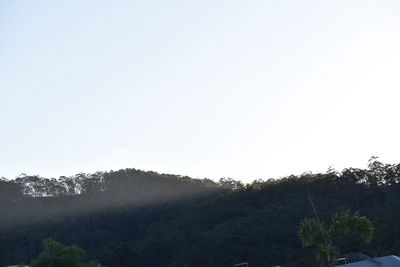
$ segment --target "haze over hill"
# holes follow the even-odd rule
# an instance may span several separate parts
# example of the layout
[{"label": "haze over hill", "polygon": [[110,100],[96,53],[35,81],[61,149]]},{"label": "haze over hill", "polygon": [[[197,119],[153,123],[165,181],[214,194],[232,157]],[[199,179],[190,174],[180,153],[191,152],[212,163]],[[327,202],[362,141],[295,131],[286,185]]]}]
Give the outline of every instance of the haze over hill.
[{"label": "haze over hill", "polygon": [[[263,266],[316,267],[315,252],[302,244],[297,232],[305,233],[302,222],[312,222],[317,248],[334,263],[336,256],[347,256],[400,254],[400,127],[399,121],[400,77],[400,0],[353,0],[317,1],[313,0],[247,1],[238,0],[166,1],[120,1],[88,0],[50,1],[0,1],[0,266],[25,262],[37,267],[72,267],[51,260],[54,255],[59,259],[75,259],[55,252],[72,249],[83,258],[83,251],[69,245],[76,244],[86,250],[88,259],[73,267],[96,266],[95,259],[104,267],[227,267],[239,262],[248,262],[251,267]],[[360,216],[368,233],[364,239],[355,234],[361,227],[358,221],[348,220],[343,224],[333,216],[337,212]],[[37,259],[44,239],[46,265]],[[331,217],[347,235],[343,236],[330,226]],[[315,204],[315,213],[310,204],[312,199]]]},{"label": "haze over hill", "polygon": [[230,179],[224,179],[217,183],[207,179],[202,180],[130,169],[102,173],[80,174],[55,180],[31,176],[22,176],[12,181],[0,181],[0,266],[12,262],[28,262],[39,253],[42,240],[51,238],[66,244],[78,244],[86,250],[90,259],[96,259],[106,266],[152,266],[156,267],[175,266],[228,266],[246,260],[253,266],[271,266],[275,264],[300,267],[316,265],[313,251],[301,245],[297,232],[300,221],[305,217],[313,216],[307,192],[313,197],[320,219],[328,220],[333,213],[350,209],[357,210],[372,219],[375,229],[372,244],[366,245],[356,236],[340,239],[338,245],[342,255],[361,252],[371,256],[400,253],[400,164],[384,164],[372,158],[367,169],[348,168],[339,173],[332,169],[325,173],[294,175],[277,180],[258,181],[245,185]]}]

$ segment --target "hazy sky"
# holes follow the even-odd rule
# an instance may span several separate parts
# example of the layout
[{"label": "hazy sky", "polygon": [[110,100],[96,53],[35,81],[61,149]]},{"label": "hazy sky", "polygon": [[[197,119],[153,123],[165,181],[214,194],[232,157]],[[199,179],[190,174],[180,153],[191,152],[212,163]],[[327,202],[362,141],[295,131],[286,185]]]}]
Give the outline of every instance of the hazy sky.
[{"label": "hazy sky", "polygon": [[365,167],[370,156],[377,155],[386,163],[400,163],[400,1],[339,0],[331,1],[233,1],[9,1],[0,1],[0,176],[12,178],[23,172],[45,176],[55,176],[131,167],[148,170],[209,178],[231,177],[248,181],[260,178],[277,177],[307,171],[325,171],[330,164],[339,169],[350,166]]}]

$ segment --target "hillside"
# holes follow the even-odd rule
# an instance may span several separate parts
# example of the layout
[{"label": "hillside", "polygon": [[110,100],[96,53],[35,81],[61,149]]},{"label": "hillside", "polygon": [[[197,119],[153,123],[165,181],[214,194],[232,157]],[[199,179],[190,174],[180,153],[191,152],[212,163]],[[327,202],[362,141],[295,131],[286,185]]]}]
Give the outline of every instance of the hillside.
[{"label": "hillside", "polygon": [[111,172],[100,172],[93,174],[80,174],[70,177],[61,177],[57,180],[24,175],[10,181],[4,180],[0,182],[0,266],[21,261],[29,262],[40,251],[42,240],[49,237],[66,244],[78,244],[88,252],[89,258],[96,259],[106,266],[231,266],[236,262],[248,261],[251,266],[270,266],[278,264],[285,266],[315,266],[314,250],[303,248],[297,234],[298,225],[303,218],[312,216],[307,191],[311,194],[321,218],[329,218],[334,212],[344,210],[358,210],[372,220],[376,228],[373,242],[368,246],[360,245],[358,238],[350,237],[340,241],[340,251],[345,253],[360,252],[373,256],[377,255],[400,254],[400,164],[384,164],[376,160],[371,160],[367,169],[348,168],[339,173],[333,170],[318,174],[309,173],[294,175],[277,180],[257,181],[247,185],[228,179],[223,179],[218,183],[206,179],[202,180],[130,169]]}]

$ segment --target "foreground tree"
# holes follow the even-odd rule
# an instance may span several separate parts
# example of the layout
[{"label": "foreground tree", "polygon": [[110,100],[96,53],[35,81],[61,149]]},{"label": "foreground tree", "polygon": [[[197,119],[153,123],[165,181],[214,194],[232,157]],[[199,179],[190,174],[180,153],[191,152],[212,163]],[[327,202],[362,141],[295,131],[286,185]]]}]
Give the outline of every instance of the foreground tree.
[{"label": "foreground tree", "polygon": [[85,253],[83,249],[75,245],[69,246],[65,246],[51,239],[43,240],[43,245],[44,249],[35,260],[32,261],[31,266],[34,267],[89,267],[95,267],[98,265],[94,262],[84,262]]},{"label": "foreground tree", "polygon": [[336,213],[332,218],[329,224],[320,221],[319,218],[306,218],[301,222],[298,233],[302,241],[304,246],[315,246],[317,249],[317,261],[324,267],[335,267],[336,257],[338,252],[335,246],[337,240],[347,235],[357,235],[364,243],[370,243],[371,241],[374,229],[372,222],[366,217],[361,215],[357,212],[351,213],[349,210],[344,212]]}]

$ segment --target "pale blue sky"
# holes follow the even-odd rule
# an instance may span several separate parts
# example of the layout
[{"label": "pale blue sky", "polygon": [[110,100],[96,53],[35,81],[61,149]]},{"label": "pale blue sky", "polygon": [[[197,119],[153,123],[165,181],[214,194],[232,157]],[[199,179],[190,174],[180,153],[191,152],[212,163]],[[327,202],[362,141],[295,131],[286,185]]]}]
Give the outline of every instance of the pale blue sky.
[{"label": "pale blue sky", "polygon": [[386,162],[400,162],[400,122],[400,2],[359,0],[327,1],[80,1],[11,1],[0,1],[0,176],[12,178],[23,172],[48,176],[70,175],[79,172],[90,172],[131,167],[203,178],[231,177],[248,181],[260,178],[277,177],[305,171],[325,171],[330,164],[339,169],[350,166],[365,167],[370,156],[376,155]]}]

